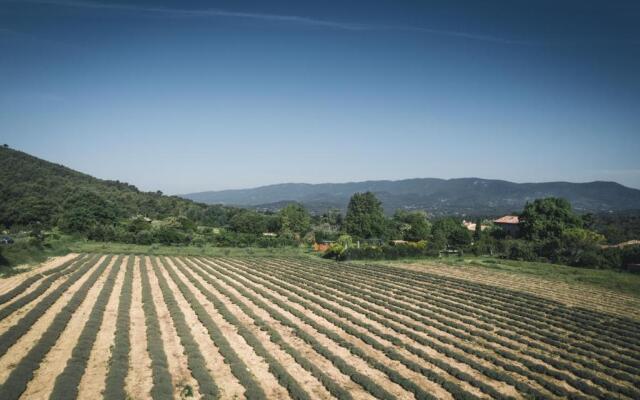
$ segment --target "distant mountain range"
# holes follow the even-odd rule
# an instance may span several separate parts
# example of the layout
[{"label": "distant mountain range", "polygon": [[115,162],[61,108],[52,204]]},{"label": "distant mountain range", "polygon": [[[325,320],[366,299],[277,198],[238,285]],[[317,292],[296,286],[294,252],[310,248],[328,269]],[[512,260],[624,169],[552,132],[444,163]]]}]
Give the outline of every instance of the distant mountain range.
[{"label": "distant mountain range", "polygon": [[346,209],[350,197],[353,193],[371,191],[381,200],[386,212],[391,213],[396,209],[423,210],[435,215],[492,215],[520,211],[527,201],[550,196],[561,197],[569,200],[575,209],[580,212],[604,212],[640,209],[640,190],[629,188],[614,182],[599,181],[584,183],[555,182],[537,183],[516,183],[500,180],[493,180],[477,178],[443,179],[427,178],[392,181],[385,180],[345,183],[306,184],[302,183],[288,183],[265,186],[249,189],[211,191],[181,195],[187,199],[212,204],[222,204],[256,208],[266,210],[276,210],[291,202],[300,202],[313,212],[322,212],[331,208]]}]

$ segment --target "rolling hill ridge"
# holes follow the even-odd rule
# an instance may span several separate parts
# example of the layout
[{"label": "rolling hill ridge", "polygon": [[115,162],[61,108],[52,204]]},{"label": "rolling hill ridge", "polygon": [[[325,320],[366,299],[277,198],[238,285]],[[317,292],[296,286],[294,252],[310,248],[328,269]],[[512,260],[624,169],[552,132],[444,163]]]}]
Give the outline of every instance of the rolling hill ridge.
[{"label": "rolling hill ridge", "polygon": [[345,209],[351,195],[356,192],[372,191],[381,200],[386,211],[390,213],[397,209],[421,209],[436,215],[456,214],[461,215],[484,215],[505,213],[521,210],[525,203],[534,199],[553,196],[562,197],[570,201],[575,209],[580,212],[602,212],[640,209],[640,190],[630,188],[614,182],[599,181],[584,183],[556,182],[534,183],[516,183],[507,181],[476,178],[443,179],[431,178],[420,178],[394,181],[385,180],[343,183],[310,184],[298,183],[288,183],[265,186],[249,189],[214,191],[187,194],[180,196],[188,199],[209,204],[223,204],[274,210],[289,202],[300,202],[314,212],[320,212],[332,208]]}]

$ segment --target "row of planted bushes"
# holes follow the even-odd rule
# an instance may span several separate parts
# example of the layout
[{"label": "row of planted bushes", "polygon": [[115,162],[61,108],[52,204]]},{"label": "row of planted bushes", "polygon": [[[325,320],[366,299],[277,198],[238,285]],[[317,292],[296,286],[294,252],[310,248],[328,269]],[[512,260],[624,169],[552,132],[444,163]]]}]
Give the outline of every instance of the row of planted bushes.
[{"label": "row of planted bushes", "polygon": [[225,296],[248,316],[253,319],[255,325],[262,330],[267,332],[270,340],[281,348],[286,352],[303,368],[312,374],[325,388],[331,394],[336,398],[340,400],[351,400],[352,397],[348,391],[338,385],[325,373],[316,364],[305,357],[295,348],[284,340],[278,331],[257,315],[245,304],[229,291],[219,284],[218,280],[212,278],[212,276],[203,272],[203,262],[199,261],[192,261],[191,268],[197,274],[205,281],[216,289],[220,293]]},{"label": "row of planted bushes", "polygon": [[131,345],[130,334],[130,315],[132,299],[134,256],[129,256],[127,262],[123,285],[120,293],[116,321],[116,328],[113,348],[109,364],[109,369],[106,377],[104,394],[105,398],[122,399],[126,399],[127,395],[125,389],[125,381],[129,366],[129,354]]},{"label": "row of planted bushes", "polygon": [[[637,390],[614,384],[600,378],[600,373],[604,372],[611,376],[629,381],[633,383],[637,380],[629,375],[609,370],[598,366],[593,363],[579,360],[581,364],[599,373],[595,374],[583,369],[577,369],[567,363],[526,350],[522,351],[533,358],[537,358],[546,363],[556,368],[563,370],[570,370],[577,376],[587,379],[614,392],[621,393],[633,397],[640,395]],[[545,350],[536,343],[529,341],[524,341],[528,346]],[[570,356],[570,353],[565,353],[565,356],[568,355],[575,361],[579,359]],[[479,318],[485,322],[490,322],[490,319],[484,318]],[[563,344],[556,341],[552,341],[554,345]],[[515,340],[521,339],[519,336],[515,336]],[[537,339],[545,339],[541,336],[538,336]],[[587,352],[587,356],[592,355]],[[290,270],[287,275],[292,273]],[[392,289],[387,286],[386,289]],[[421,307],[417,303],[416,306]]]},{"label": "row of planted bushes", "polygon": [[[174,263],[181,272],[213,305],[225,321],[232,325],[236,328],[238,333],[254,350],[257,355],[265,360],[269,367],[269,371],[273,374],[281,385],[286,388],[291,398],[295,400],[311,400],[310,396],[286,370],[283,366],[262,344],[258,338],[243,324],[239,320],[227,307],[224,303],[215,296],[200,283],[181,263],[181,260]],[[174,272],[170,270],[173,279],[177,281],[179,279]],[[199,304],[196,308],[200,309]]]},{"label": "row of planted bushes", "polygon": [[165,269],[170,277],[173,281],[182,295],[187,301],[198,319],[207,330],[211,339],[216,345],[220,353],[229,365],[232,373],[238,380],[241,385],[245,388],[245,398],[252,400],[263,400],[267,398],[259,384],[249,372],[247,366],[230,344],[223,331],[219,328],[205,308],[182,280],[177,275],[173,268],[165,264]]},{"label": "row of planted bushes", "polygon": [[[35,344],[14,368],[0,388],[0,399],[7,400],[16,400],[22,396],[32,378],[47,354],[55,344],[67,326],[73,315],[86,297],[89,291],[99,277],[110,260],[108,256],[91,274],[89,277],[74,294],[69,301],[59,312],[46,330]],[[26,317],[20,321],[18,325],[25,320]],[[27,327],[30,328],[32,324]]]},{"label": "row of planted bushes", "polygon": [[[554,360],[550,359],[547,357],[543,357],[542,361],[549,363],[557,368],[566,369],[570,370],[579,376],[593,381],[593,382],[605,387],[610,390],[628,395],[636,395],[637,391],[614,384],[610,384],[598,377],[585,371],[579,370],[570,366],[565,363],[560,364]],[[555,372],[547,369],[538,364],[531,364],[532,367],[540,372],[540,368],[547,373],[559,379],[567,380],[569,382],[575,387],[588,393],[600,393],[597,389],[587,385],[580,381],[570,378],[565,374]],[[563,393],[551,385],[550,389],[554,389],[554,392]],[[530,356],[535,357],[534,353],[526,352]],[[416,317],[414,313],[408,314],[414,318]],[[353,288],[349,287],[350,293],[353,292]],[[513,357],[509,352],[507,355]],[[287,277],[291,276],[288,272]],[[390,304],[385,306],[389,308]],[[397,307],[390,307],[394,309]],[[384,303],[379,304],[383,305]]]},{"label": "row of planted bushes", "polygon": [[203,399],[211,400],[219,397],[220,391],[212,376],[208,373],[208,369],[206,365],[206,361],[191,331],[191,327],[187,323],[186,318],[164,276],[161,272],[155,257],[151,257],[151,262],[154,272],[157,278],[162,295],[187,358],[187,365],[198,384],[200,393]]},{"label": "row of planted bushes", "polygon": [[[45,293],[57,279],[68,273],[66,266],[77,266],[81,264],[81,261],[86,260],[86,257],[81,257],[74,260],[69,264],[65,263],[65,270],[64,269],[52,274],[40,282],[40,283],[35,289],[9,304],[0,311],[0,320],[3,320],[15,312],[19,310]],[[12,299],[18,295],[15,291],[7,292],[7,299]],[[23,286],[21,284],[17,287]]]},{"label": "row of planted bushes", "polygon": [[[629,325],[623,320],[610,320],[604,328],[597,325],[597,321],[602,319],[603,315],[594,315],[592,311],[585,314],[574,309],[570,310],[555,303],[536,297],[529,297],[521,293],[511,293],[498,290],[494,287],[487,287],[480,284],[472,283],[466,281],[423,274],[411,271],[396,271],[381,273],[380,271],[386,267],[375,265],[360,266],[356,265],[349,265],[349,269],[357,270],[360,275],[369,275],[391,279],[395,282],[402,282],[407,286],[415,289],[416,281],[427,283],[432,287],[423,294],[431,300],[437,302],[443,299],[433,297],[430,291],[441,292],[448,289],[461,290],[467,293],[467,297],[475,297],[475,301],[461,300],[472,305],[472,311],[477,311],[479,302],[485,303],[489,301],[493,302],[488,314],[489,318],[495,318],[496,302],[500,304],[506,302],[515,307],[503,310],[509,316],[518,315],[527,325],[522,327],[528,330],[532,323],[530,316],[535,315],[544,317],[546,323],[556,327],[566,329],[568,324],[570,330],[576,330],[584,334],[595,330],[589,342],[593,342],[596,346],[590,344],[582,343],[591,351],[596,351],[603,348],[612,349],[615,354],[624,350],[611,347],[612,342],[623,347],[640,346],[640,335],[635,333],[637,325]],[[459,293],[448,291],[452,295],[451,300],[460,305]],[[546,337],[550,335],[548,327],[542,326],[541,336]],[[563,339],[558,342],[563,343],[567,339]]]},{"label": "row of planted bushes", "polygon": [[[322,295],[315,293],[316,298],[299,289],[299,285],[294,284],[290,285],[273,279],[265,275],[260,274],[261,278],[270,283],[264,283],[271,289],[283,295],[289,292],[294,293],[299,299],[289,295],[289,300],[298,303],[315,314],[331,322],[350,335],[360,339],[374,348],[382,352],[388,357],[401,363],[410,370],[422,374],[431,380],[440,384],[458,398],[470,395],[457,385],[434,372],[402,356],[390,347],[383,345],[374,338],[357,330],[318,308],[320,307],[343,318],[373,334],[392,343],[396,346],[403,347],[409,352],[449,373],[449,374],[478,388],[496,399],[507,398],[485,383],[476,379],[460,370],[437,358],[430,356],[425,352],[402,341],[396,337],[384,334],[376,328],[355,318],[349,313],[341,310],[321,299]],[[412,390],[411,386],[404,382],[403,387]],[[395,379],[401,382],[405,379],[398,375]],[[389,370],[385,373],[398,374],[394,371]]]},{"label": "row of planted bushes", "polygon": [[0,357],[4,355],[12,345],[16,343],[33,325],[62,295],[62,294],[93,266],[98,256],[85,258],[75,272],[63,283],[41,300],[14,325],[0,336]]},{"label": "row of planted bushes", "polygon": [[[543,397],[540,392],[528,385],[519,381],[500,371],[489,368],[461,354],[451,350],[426,337],[418,335],[409,329],[401,328],[408,323],[389,313],[371,307],[362,302],[350,298],[346,300],[341,297],[335,296],[329,292],[336,291],[322,284],[317,284],[298,276],[292,271],[287,271],[287,279],[297,286],[301,283],[310,291],[318,296],[365,315],[370,319],[421,344],[434,349],[459,362],[468,365],[488,377],[514,386],[523,393],[527,393],[538,398]],[[429,336],[435,337],[441,342],[452,345],[467,353],[477,356],[498,366],[502,365],[496,359],[489,354],[483,353],[463,344],[464,342],[451,340],[434,332],[429,332]],[[340,315],[344,317],[350,319],[353,323],[364,327],[371,332],[400,347],[404,347],[423,358],[424,354],[419,354],[406,343],[397,337],[386,334],[368,325],[352,319],[348,314]],[[428,331],[416,324],[409,324],[412,328],[422,333]],[[492,390],[485,387],[488,392]]]},{"label": "row of planted bushes", "polygon": [[[623,380],[633,381],[632,377],[626,374],[599,367],[594,364],[573,355],[575,353],[591,358],[595,358],[604,365],[633,374],[640,373],[637,369],[614,362],[597,353],[602,349],[612,350],[605,356],[618,358],[619,349],[612,346],[610,341],[624,348],[631,346],[633,342],[631,338],[625,337],[624,341],[612,336],[612,332],[600,330],[593,324],[575,324],[570,316],[558,319],[548,315],[538,315],[541,319],[531,318],[532,310],[525,305],[521,307],[504,307],[502,302],[493,299],[493,293],[478,294],[468,291],[465,300],[460,300],[459,293],[449,291],[443,284],[435,285],[417,295],[412,293],[416,291],[415,282],[406,281],[406,285],[400,287],[405,290],[399,296],[419,307],[423,307],[425,301],[429,304],[442,304],[443,299],[448,301],[443,304],[461,308],[471,315],[478,312],[485,316],[480,319],[486,322],[494,321],[505,322],[500,327],[520,327],[522,332],[527,332],[531,331],[536,334],[533,338],[549,345],[568,350],[562,357]],[[588,345],[588,350],[568,346],[574,341],[564,337],[557,337],[558,332],[548,327],[557,328],[570,331],[580,331],[581,335],[588,334],[589,341],[599,346]],[[395,282],[391,285],[380,282],[369,283],[375,287],[380,287],[384,290],[397,290],[399,282],[403,281],[401,277],[393,276]],[[535,342],[526,342],[528,346],[543,349]],[[578,337],[578,342],[584,342],[586,338]],[[607,338],[607,342],[603,342],[603,338]],[[365,274],[370,271],[361,271]],[[468,303],[469,307],[463,305]]]},{"label": "row of planted bushes", "polygon": [[400,244],[365,245],[359,246],[350,246],[346,247],[341,244],[334,244],[328,250],[323,257],[335,259],[342,261],[349,260],[374,260],[407,258],[431,256],[437,256],[439,252],[430,247],[425,241],[420,242],[411,242]]},{"label": "row of planted bushes", "polygon": [[81,379],[84,374],[96,339],[103,322],[103,318],[109,298],[115,285],[116,276],[120,268],[120,263],[123,256],[119,256],[116,260],[109,273],[78,339],[72,351],[71,356],[66,365],[62,373],[56,377],[53,390],[49,398],[51,400],[62,400],[78,397],[78,391]]},{"label": "row of planted bushes", "polygon": [[[350,377],[352,381],[360,385],[368,392],[375,397],[383,400],[395,398],[389,392],[379,385],[366,375],[360,372],[352,365],[337,356],[326,347],[319,343],[315,337],[304,330],[283,315],[275,309],[248,292],[244,286],[229,281],[225,275],[215,273],[216,278],[221,279],[231,286],[252,302],[269,313],[273,318],[291,329],[298,337],[309,345],[317,352],[327,359],[339,370],[344,374]],[[325,335],[331,335],[330,331],[318,324],[306,315],[290,305],[279,300],[256,286],[251,289],[261,296],[268,299],[282,309],[292,314]],[[211,274],[215,269],[210,268],[205,269]],[[342,339],[338,337],[338,343],[342,345]],[[355,351],[354,348],[346,347],[351,351]],[[332,340],[336,340],[336,337],[329,336]],[[367,357],[364,353],[363,357]]]},{"label": "row of planted bushes", "polygon": [[151,360],[152,378],[153,385],[150,393],[153,400],[170,400],[174,399],[173,392],[172,380],[164,347],[157,311],[154,304],[147,266],[146,257],[140,257],[140,266],[142,305],[145,317],[147,344],[147,349]]},{"label": "row of planted bushes", "polygon": [[105,226],[98,225],[86,235],[89,240],[146,245],[156,244],[173,245],[194,245],[198,246],[211,245],[219,247],[280,247],[293,246],[299,244],[294,238],[282,235],[273,237],[256,234],[236,232],[222,229],[216,234],[211,230],[202,231],[184,230],[170,226],[161,226],[157,228],[147,229],[133,232],[119,227]]},{"label": "row of planted bushes", "polygon": [[27,289],[33,284],[44,277],[53,275],[53,277],[48,280],[42,280],[45,281],[52,281],[58,278],[66,269],[77,261],[77,257],[74,257],[57,267],[49,269],[34,275],[24,280],[18,285],[11,290],[1,295],[0,296],[0,304],[3,304],[11,300],[17,296],[24,293],[26,289]]},{"label": "row of planted bushes", "polygon": [[[350,314],[337,309],[330,304],[319,299],[311,297],[294,285],[286,285],[279,281],[275,281],[267,274],[254,272],[263,279],[262,284],[281,295],[287,297],[292,303],[298,303],[315,314],[332,323],[348,334],[363,341],[375,349],[383,353],[389,358],[399,362],[412,371],[423,375],[430,380],[441,385],[456,398],[475,398],[475,397],[455,383],[443,377],[436,372],[406,358],[392,348],[384,345],[371,336],[358,330],[325,312],[319,309],[318,306],[338,315],[356,325],[363,327],[370,332],[375,332],[380,337],[379,332],[372,326],[358,322]],[[332,332],[322,329],[323,333],[364,360],[373,367],[383,372],[394,382],[406,389],[413,392],[419,398],[430,398],[428,393],[424,392],[411,381],[372,357],[364,353],[361,349]],[[505,398],[493,388],[481,381],[475,379],[469,375],[446,363],[430,356],[426,353],[412,346],[404,345],[406,350],[447,372],[451,375],[476,387],[495,398]],[[243,274],[245,273],[237,270],[234,272],[251,280],[255,279]],[[397,346],[400,342],[396,340],[392,343]],[[295,294],[300,298],[293,297],[291,293]],[[388,336],[383,338],[389,340]]]}]

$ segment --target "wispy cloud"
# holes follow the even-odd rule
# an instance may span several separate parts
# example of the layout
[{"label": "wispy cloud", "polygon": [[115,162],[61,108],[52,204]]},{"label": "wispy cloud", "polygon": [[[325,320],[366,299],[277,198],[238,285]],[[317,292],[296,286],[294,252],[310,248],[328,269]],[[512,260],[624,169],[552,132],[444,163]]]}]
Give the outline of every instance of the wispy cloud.
[{"label": "wispy cloud", "polygon": [[0,37],[7,37],[20,40],[26,42],[44,43],[43,44],[55,47],[73,49],[79,49],[82,48],[77,45],[59,41],[49,39],[27,33],[10,29],[4,28],[0,28]]},{"label": "wispy cloud", "polygon": [[67,7],[118,11],[167,16],[171,17],[230,18],[255,20],[276,23],[294,24],[320,28],[353,31],[384,31],[411,32],[450,37],[462,39],[512,45],[536,45],[534,42],[498,37],[470,32],[443,30],[411,26],[364,24],[348,22],[333,21],[299,16],[258,13],[239,12],[217,9],[187,9],[156,7],[122,4],[110,4],[87,1],[63,0],[4,0],[5,3],[34,4]]}]

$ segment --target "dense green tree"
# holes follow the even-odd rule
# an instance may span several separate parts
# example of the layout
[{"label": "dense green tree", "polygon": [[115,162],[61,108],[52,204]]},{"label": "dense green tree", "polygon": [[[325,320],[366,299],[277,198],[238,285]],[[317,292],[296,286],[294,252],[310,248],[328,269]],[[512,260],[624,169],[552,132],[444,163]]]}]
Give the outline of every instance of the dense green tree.
[{"label": "dense green tree", "polygon": [[380,238],[385,237],[386,221],[381,203],[370,191],[365,193],[355,193],[351,198],[349,202],[346,216],[344,226],[347,233],[355,237],[368,239],[371,238]]},{"label": "dense green tree", "polygon": [[305,235],[310,229],[310,224],[311,218],[307,210],[299,203],[291,203],[280,210],[279,215],[281,230],[284,233],[292,233],[299,238]]},{"label": "dense green tree", "polygon": [[559,246],[557,260],[569,265],[585,267],[596,267],[602,263],[600,245],[605,242],[605,238],[600,234],[581,228],[569,228],[564,230]]},{"label": "dense green tree", "polygon": [[241,233],[247,233],[257,235],[262,235],[266,230],[267,224],[264,216],[254,211],[246,210],[238,213],[231,218],[230,222],[230,226],[233,231]]},{"label": "dense green tree", "polygon": [[526,239],[534,241],[541,241],[560,238],[565,230],[571,228],[582,228],[582,223],[581,218],[573,212],[570,204],[567,200],[559,198],[546,198],[537,200],[526,204],[520,218],[521,220],[520,225],[521,235]]},{"label": "dense green tree", "polygon": [[97,225],[111,225],[116,224],[120,216],[119,210],[113,203],[92,192],[80,192],[66,199],[63,205],[64,210],[60,219],[60,226],[65,232],[87,234]]},{"label": "dense green tree", "polygon": [[445,217],[437,220],[433,223],[432,230],[432,240],[435,242],[454,247],[463,247],[469,245],[472,239],[472,235],[468,229],[462,225],[461,221],[452,217]]},{"label": "dense green tree", "polygon": [[431,225],[427,218],[426,212],[420,211],[413,211],[397,210],[393,216],[394,227],[396,232],[401,235],[402,240],[415,241],[426,240],[429,236],[431,228]]}]

